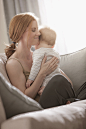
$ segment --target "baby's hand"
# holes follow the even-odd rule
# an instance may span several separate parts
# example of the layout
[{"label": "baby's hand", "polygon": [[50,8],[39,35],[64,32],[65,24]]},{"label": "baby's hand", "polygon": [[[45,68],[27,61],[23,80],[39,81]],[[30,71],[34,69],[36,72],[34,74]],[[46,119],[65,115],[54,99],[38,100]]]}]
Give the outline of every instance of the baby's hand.
[{"label": "baby's hand", "polygon": [[41,95],[42,95],[43,89],[44,91],[45,86],[43,86],[39,89],[38,94]]},{"label": "baby's hand", "polygon": [[32,80],[28,79],[26,83],[26,88],[29,88],[30,87],[32,82],[34,82]]}]

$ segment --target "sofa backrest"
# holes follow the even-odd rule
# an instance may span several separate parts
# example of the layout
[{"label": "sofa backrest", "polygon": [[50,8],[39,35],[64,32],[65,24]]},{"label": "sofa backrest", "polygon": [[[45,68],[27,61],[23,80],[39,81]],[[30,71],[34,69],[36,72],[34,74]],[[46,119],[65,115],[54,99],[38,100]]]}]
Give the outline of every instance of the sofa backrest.
[{"label": "sofa backrest", "polygon": [[74,86],[75,92],[85,81],[86,83],[86,48],[80,50],[79,51],[64,55],[61,55],[61,65],[60,63],[61,68],[68,76],[72,81]]}]

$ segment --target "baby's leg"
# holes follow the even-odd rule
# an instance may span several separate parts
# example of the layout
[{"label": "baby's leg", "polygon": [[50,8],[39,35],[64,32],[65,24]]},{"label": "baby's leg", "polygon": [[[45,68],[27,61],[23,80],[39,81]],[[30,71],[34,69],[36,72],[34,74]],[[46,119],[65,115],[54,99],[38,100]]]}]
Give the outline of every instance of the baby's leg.
[{"label": "baby's leg", "polygon": [[41,96],[39,101],[40,105],[44,108],[48,108],[62,105],[66,104],[68,100],[66,99],[71,98],[75,98],[75,94],[73,89],[71,85],[68,80],[64,77],[60,75],[57,75],[53,77],[49,82],[45,88]]}]

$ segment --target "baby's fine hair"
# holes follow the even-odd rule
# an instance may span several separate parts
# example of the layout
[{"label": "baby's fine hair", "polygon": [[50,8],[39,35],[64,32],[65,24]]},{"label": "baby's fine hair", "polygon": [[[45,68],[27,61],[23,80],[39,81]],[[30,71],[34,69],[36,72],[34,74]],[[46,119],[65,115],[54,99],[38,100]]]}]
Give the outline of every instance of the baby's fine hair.
[{"label": "baby's fine hair", "polygon": [[54,46],[55,44],[56,36],[56,32],[53,30],[47,27],[43,27],[45,28],[42,28],[38,31],[41,33],[40,38],[39,36],[40,41],[44,41],[49,45]]}]

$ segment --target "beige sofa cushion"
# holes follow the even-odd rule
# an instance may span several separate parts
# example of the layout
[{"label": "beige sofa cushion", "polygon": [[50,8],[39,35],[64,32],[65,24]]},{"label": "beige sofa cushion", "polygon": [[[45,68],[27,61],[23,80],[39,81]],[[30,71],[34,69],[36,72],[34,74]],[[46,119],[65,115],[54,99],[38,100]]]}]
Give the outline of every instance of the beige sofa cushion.
[{"label": "beige sofa cushion", "polygon": [[18,114],[29,112],[40,110],[41,110],[43,109],[38,102],[37,102],[29,97],[28,97],[25,95],[18,89],[12,85],[10,85],[12,84],[8,82],[0,72],[0,93],[4,108],[6,113],[6,117],[9,118]]},{"label": "beige sofa cushion", "polygon": [[18,128],[23,129],[86,129],[86,100],[82,100],[84,101],[80,101],[76,102],[66,105],[58,107],[47,109],[41,111],[37,111],[34,113],[35,112],[23,114],[13,117],[2,124],[2,129],[20,129]]},{"label": "beige sofa cushion", "polygon": [[0,125],[1,127],[1,123],[5,121],[6,120],[6,116],[5,113],[1,99],[1,96],[0,98]]},{"label": "beige sofa cushion", "polygon": [[85,81],[86,83],[86,48],[83,49],[78,51],[70,54],[62,55],[61,58],[61,68],[69,77],[72,81],[73,82],[75,91],[83,84],[84,84]]}]

